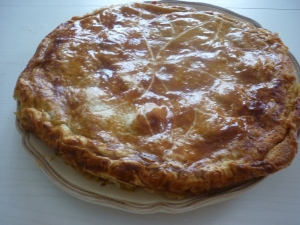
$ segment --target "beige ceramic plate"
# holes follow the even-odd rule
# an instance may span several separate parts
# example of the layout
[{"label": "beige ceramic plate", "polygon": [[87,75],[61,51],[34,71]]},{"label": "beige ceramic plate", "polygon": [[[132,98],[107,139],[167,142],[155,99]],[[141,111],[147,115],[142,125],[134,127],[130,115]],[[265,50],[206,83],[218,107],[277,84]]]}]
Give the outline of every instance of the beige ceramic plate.
[{"label": "beige ceramic plate", "polygon": [[[22,129],[17,120],[16,124],[18,129],[22,135],[22,141],[25,149],[36,161],[39,166],[51,180],[56,185],[68,193],[76,197],[85,201],[126,211],[143,214],[159,212],[174,213],[180,213],[190,211],[202,207],[230,199],[242,193],[255,186],[263,178],[261,178],[238,187],[215,195],[194,197],[180,200],[167,198],[162,194],[151,194],[143,190],[139,189],[133,192],[123,190],[112,184],[107,184],[103,185],[101,181],[97,182],[78,172],[64,162],[62,158],[56,156],[54,151],[41,142],[36,136]],[[164,1],[170,5],[172,4],[190,6],[200,10],[212,10],[231,15],[236,18],[254,24],[257,28],[261,25],[250,19],[225,9],[216,6],[200,3],[193,3],[177,1]],[[298,64],[292,55],[290,55],[298,71],[300,71]]]}]

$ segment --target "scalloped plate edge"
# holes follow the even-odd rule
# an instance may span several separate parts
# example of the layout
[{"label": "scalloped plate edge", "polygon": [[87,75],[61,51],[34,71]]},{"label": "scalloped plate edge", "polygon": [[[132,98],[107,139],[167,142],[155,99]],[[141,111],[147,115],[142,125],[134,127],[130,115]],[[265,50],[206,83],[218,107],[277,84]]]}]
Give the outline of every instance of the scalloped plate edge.
[{"label": "scalloped plate edge", "polygon": [[[153,203],[147,203],[124,200],[107,196],[104,194],[100,194],[75,184],[73,182],[72,178],[66,178],[60,175],[60,168],[55,168],[55,166],[51,165],[44,155],[41,149],[35,147],[33,143],[37,137],[33,134],[24,130],[16,119],[16,126],[22,137],[22,144],[24,148],[35,161],[38,166],[54,184],[64,191],[77,198],[91,203],[110,207],[133,213],[143,214],[147,214],[160,212],[171,213],[181,213],[193,210],[202,207],[225,201],[236,197],[247,190],[252,188],[265,178],[260,178],[237,187],[214,195],[189,198],[178,200],[174,200],[168,199]],[[97,182],[92,180],[86,179],[86,182]],[[57,156],[63,165],[63,159]],[[145,191],[145,194],[152,196],[152,194]],[[66,169],[70,167],[69,165],[65,164]],[[78,173],[78,176],[83,176],[82,174]],[[116,187],[112,184],[111,184],[114,188]],[[127,191],[123,190],[125,194]],[[39,139],[39,141],[43,144]]]},{"label": "scalloped plate edge", "polygon": [[[73,183],[72,180],[68,180],[61,176],[59,171],[58,171],[50,165],[40,151],[31,144],[30,139],[33,134],[24,130],[20,125],[16,119],[16,126],[22,137],[22,143],[24,148],[37,163],[42,170],[53,183],[64,191],[77,198],[91,203],[114,208],[133,213],[142,214],[147,214],[160,212],[171,213],[181,213],[197,209],[198,208],[225,201],[231,199],[252,188],[265,178],[260,178],[240,186],[218,194],[209,196],[203,196],[185,199],[181,201],[163,201],[147,204],[139,203],[132,201],[126,201],[109,197],[83,188]],[[206,8],[230,15],[239,19],[250,23],[259,28],[262,26],[259,23],[251,19],[224,8],[206,3],[164,0],[159,2],[171,4],[183,5],[197,8],[198,7]],[[298,75],[298,80],[300,76],[300,66],[293,54],[289,53],[291,59],[294,65]],[[153,1],[145,1],[147,4]]]}]

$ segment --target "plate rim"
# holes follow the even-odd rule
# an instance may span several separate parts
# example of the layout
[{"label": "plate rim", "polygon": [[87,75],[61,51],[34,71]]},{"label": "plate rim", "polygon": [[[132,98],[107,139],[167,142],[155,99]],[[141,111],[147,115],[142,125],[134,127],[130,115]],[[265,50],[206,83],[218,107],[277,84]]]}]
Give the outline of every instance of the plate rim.
[{"label": "plate rim", "polygon": [[[22,137],[22,143],[23,147],[31,157],[35,160],[39,167],[55,185],[69,194],[81,200],[95,204],[109,207],[137,214],[149,214],[161,212],[166,213],[182,213],[197,209],[206,206],[231,199],[254,187],[267,177],[261,177],[247,183],[217,194],[205,196],[186,198],[182,201],[172,202],[159,202],[147,204],[133,202],[115,199],[107,196],[98,194],[80,187],[60,176],[59,171],[56,171],[41,154],[38,150],[31,146],[30,145],[29,137],[34,134],[23,129],[16,117],[15,123],[17,129]],[[188,7],[208,7],[214,10],[239,18],[250,23],[258,28],[263,28],[259,23],[252,19],[234,12],[225,8],[207,3],[183,1],[163,0],[158,2],[170,4],[184,5]],[[297,60],[291,52],[288,53],[293,63],[298,76],[298,80],[300,80],[300,66]],[[154,1],[142,1],[145,3],[150,3]],[[17,100],[17,108],[19,107],[19,103]]]},{"label": "plate rim", "polygon": [[[121,200],[112,198],[103,194],[99,194],[81,187],[73,183],[69,180],[60,175],[58,170],[49,164],[45,157],[39,150],[32,145],[30,137],[37,137],[32,133],[23,129],[18,120],[15,120],[16,127],[22,137],[22,144],[27,153],[34,159],[37,165],[49,179],[53,183],[58,187],[69,194],[81,200],[95,204],[109,207],[137,214],[149,214],[161,212],[166,213],[182,213],[206,206],[225,201],[236,197],[244,192],[260,183],[266,177],[261,177],[226,191],[211,195],[207,195],[181,199],[183,200],[177,200],[173,202],[169,198],[167,202],[144,203],[139,203]],[[66,164],[65,167],[70,166]],[[96,182],[95,180],[90,182]],[[123,193],[126,193],[125,189]],[[153,194],[149,193],[147,194],[151,195]]]}]

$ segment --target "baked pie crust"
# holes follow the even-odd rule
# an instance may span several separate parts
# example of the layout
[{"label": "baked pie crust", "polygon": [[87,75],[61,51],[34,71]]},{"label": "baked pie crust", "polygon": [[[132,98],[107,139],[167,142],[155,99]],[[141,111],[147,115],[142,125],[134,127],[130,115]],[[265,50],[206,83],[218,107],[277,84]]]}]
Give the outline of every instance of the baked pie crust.
[{"label": "baked pie crust", "polygon": [[178,196],[190,196],[214,193],[230,188],[259,177],[266,176],[288,166],[297,152],[297,135],[300,123],[299,118],[300,110],[299,87],[294,66],[289,56],[288,49],[276,34],[217,12],[207,11],[197,11],[193,8],[154,3],[131,3],[103,8],[81,17],[75,17],[59,26],[42,40],[35,54],[19,77],[13,96],[20,104],[16,115],[23,128],[35,134],[73,166],[81,171],[130,187],[140,187],[153,192],[162,192]]}]

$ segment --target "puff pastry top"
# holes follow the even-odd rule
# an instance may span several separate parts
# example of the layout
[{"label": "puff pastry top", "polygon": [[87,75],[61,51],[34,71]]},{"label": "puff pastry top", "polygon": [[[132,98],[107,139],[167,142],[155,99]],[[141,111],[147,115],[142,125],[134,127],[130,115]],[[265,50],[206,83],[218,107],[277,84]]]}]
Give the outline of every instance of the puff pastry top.
[{"label": "puff pastry top", "polygon": [[276,34],[216,12],[199,12],[191,8],[158,4],[131,3],[103,8],[81,17],[75,17],[59,26],[42,41],[33,57],[18,79],[14,94],[20,105],[17,116],[22,126],[37,135],[76,168],[103,178],[152,190],[188,195],[196,195],[229,188],[256,177],[265,176],[289,165],[297,150],[297,135],[299,124],[299,87],[297,83],[295,69],[288,55],[288,49]]}]

